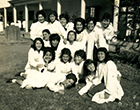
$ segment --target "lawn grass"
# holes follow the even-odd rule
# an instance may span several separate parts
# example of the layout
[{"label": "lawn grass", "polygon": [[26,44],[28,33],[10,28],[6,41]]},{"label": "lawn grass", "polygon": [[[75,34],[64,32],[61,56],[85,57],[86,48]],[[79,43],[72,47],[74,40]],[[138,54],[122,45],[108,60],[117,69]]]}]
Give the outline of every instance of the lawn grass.
[{"label": "lawn grass", "polygon": [[15,74],[21,71],[23,71],[27,61],[27,54],[30,47],[30,43],[31,43],[28,39],[26,43],[12,44],[0,44],[0,110],[137,110],[135,109],[140,110],[140,105],[136,107],[135,103],[138,102],[140,103],[140,95],[137,95],[136,99],[132,99],[134,95],[140,93],[140,84],[139,80],[140,76],[140,71],[137,67],[129,65],[130,64],[117,63],[118,68],[124,78],[122,78],[121,83],[122,86],[125,94],[122,99],[122,104],[120,107],[117,102],[111,102],[106,104],[106,103],[101,105],[93,102],[90,100],[83,98],[78,94],[78,90],[83,86],[85,86],[83,84],[79,84],[74,88],[65,91],[65,95],[61,95],[50,91],[46,88],[39,89],[33,90],[28,90],[22,89],[16,84],[5,83],[8,78],[13,78]]}]

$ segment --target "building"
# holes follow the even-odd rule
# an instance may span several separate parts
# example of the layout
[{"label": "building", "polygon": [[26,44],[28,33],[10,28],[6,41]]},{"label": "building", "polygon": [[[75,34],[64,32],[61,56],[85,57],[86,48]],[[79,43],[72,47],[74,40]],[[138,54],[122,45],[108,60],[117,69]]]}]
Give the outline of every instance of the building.
[{"label": "building", "polygon": [[86,18],[89,16],[94,16],[99,20],[104,12],[108,11],[113,14],[112,15],[114,28],[115,28],[117,32],[118,27],[117,26],[118,18],[116,15],[117,12],[118,14],[118,8],[115,8],[114,5],[119,5],[119,0],[5,0],[6,5],[0,6],[0,10],[2,14],[3,12],[4,18],[4,25],[5,27],[12,22],[16,24],[17,21],[19,20],[24,21],[25,19],[25,31],[28,32],[31,24],[35,18],[35,15],[38,10],[42,10],[42,8],[45,12],[47,16],[51,10],[56,10],[59,16],[62,13],[66,12],[71,16]]}]

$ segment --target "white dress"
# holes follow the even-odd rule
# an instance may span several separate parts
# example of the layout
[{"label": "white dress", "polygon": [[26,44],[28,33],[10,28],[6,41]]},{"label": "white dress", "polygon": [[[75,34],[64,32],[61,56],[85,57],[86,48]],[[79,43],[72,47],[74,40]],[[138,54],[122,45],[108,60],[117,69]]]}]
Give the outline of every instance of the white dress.
[{"label": "white dress", "polygon": [[56,73],[59,74],[60,74],[60,73],[65,75],[65,76],[71,73],[75,74],[78,80],[77,68],[76,70],[75,64],[70,62],[64,63],[59,60],[57,60],[56,64],[57,62],[56,69]]},{"label": "white dress", "polygon": [[28,53],[28,61],[25,67],[25,72],[26,74],[30,73],[30,70],[37,70],[40,68],[37,68],[37,65],[40,64],[44,64],[43,57],[43,51],[37,52],[39,51],[36,51],[32,48],[31,47]]},{"label": "white dress", "polygon": [[60,90],[64,90],[64,86],[60,86],[62,85],[60,83],[64,81],[65,79],[66,81],[66,76],[64,74],[58,73],[60,74],[56,74],[55,77],[52,78],[51,81],[48,82],[47,86],[50,90],[54,92],[58,92]]},{"label": "white dress", "polygon": [[[97,93],[93,96],[92,101],[94,101],[100,104],[107,102],[106,103],[113,101],[117,98],[117,99],[121,100],[121,99],[124,94],[123,90],[120,84],[120,80],[119,82],[118,77],[121,77],[121,75],[119,71],[118,71],[116,66],[113,61],[108,61],[102,69],[101,73],[104,77],[104,81],[106,89],[105,89],[102,91]],[[104,94],[106,91],[109,95],[110,93],[109,98],[105,99],[105,95]]]},{"label": "white dress", "polygon": [[65,44],[65,48],[66,48],[70,49],[72,57],[73,58],[74,58],[74,54],[76,51],[81,49],[84,50],[85,46],[81,44],[83,43],[81,42],[74,41],[73,44],[70,44],[68,41],[66,45]]},{"label": "white dress", "polygon": [[21,88],[23,88],[27,86],[35,87],[38,88],[43,87],[50,81],[51,81],[52,78],[56,76],[55,69],[56,64],[55,63],[53,60],[51,63],[49,63],[47,67],[43,67],[40,71],[35,70],[31,70],[27,77],[23,82],[21,86]]},{"label": "white dress", "polygon": [[54,23],[48,23],[48,29],[49,29],[51,34],[55,34],[56,33],[60,36],[64,36],[62,37],[67,38],[67,33],[59,21],[55,20]]},{"label": "white dress", "polygon": [[41,37],[42,39],[42,32],[44,29],[48,29],[47,26],[48,28],[48,23],[49,22],[45,21],[42,23],[41,24],[38,20],[37,22],[31,24],[30,30],[31,29],[30,33],[30,37],[33,41],[36,37]]},{"label": "white dress", "polygon": [[110,25],[105,29],[103,28],[100,22],[97,22],[95,27],[94,30],[99,32],[102,33],[102,34],[104,38],[105,45],[104,45],[107,49],[108,50],[109,50],[109,46],[107,42],[105,41],[107,40],[111,40],[114,36],[114,29],[112,25],[112,23],[110,23]]}]

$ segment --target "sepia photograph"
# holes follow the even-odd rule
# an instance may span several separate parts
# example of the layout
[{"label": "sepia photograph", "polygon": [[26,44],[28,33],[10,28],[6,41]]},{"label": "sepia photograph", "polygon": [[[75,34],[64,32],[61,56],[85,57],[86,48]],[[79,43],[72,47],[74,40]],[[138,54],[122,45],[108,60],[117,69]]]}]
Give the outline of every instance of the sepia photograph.
[{"label": "sepia photograph", "polygon": [[0,0],[0,110],[140,110],[140,0]]}]

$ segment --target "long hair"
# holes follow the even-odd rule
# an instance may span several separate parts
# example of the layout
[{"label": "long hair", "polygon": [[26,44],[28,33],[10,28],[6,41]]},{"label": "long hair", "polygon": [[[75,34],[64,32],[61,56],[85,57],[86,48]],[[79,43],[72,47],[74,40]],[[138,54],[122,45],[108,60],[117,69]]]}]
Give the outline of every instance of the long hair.
[{"label": "long hair", "polygon": [[53,10],[53,11],[50,12],[48,16],[48,22],[51,22],[50,17],[51,13],[52,14],[54,15],[56,20],[58,20],[58,16],[57,12]]},{"label": "long hair", "polygon": [[[77,34],[78,32],[78,34],[81,33],[85,28],[85,20],[82,18],[76,18],[74,22],[74,28]],[[81,31],[78,31],[76,27],[77,23],[78,22],[82,22],[80,23],[84,26],[83,27]]]},{"label": "long hair", "polygon": [[89,66],[87,65],[91,65],[89,64],[93,63],[95,67],[95,71],[94,69],[95,72],[97,68],[97,62],[92,61],[94,60],[88,59],[84,62],[83,68],[83,72],[84,70],[83,75],[85,77],[91,74],[91,70],[90,72],[87,67]]},{"label": "long hair", "polygon": [[100,63],[101,61],[100,62],[99,60],[98,57],[98,52],[104,52],[105,54],[105,58],[102,62],[103,62],[105,63],[110,60],[112,60],[111,57],[110,57],[108,52],[106,48],[104,47],[100,47],[97,51],[97,62],[98,60]]},{"label": "long hair", "polygon": [[69,61],[70,63],[72,59],[71,52],[68,48],[63,48],[61,51],[60,60],[63,62],[62,58],[64,54],[67,54],[69,57],[68,63]]},{"label": "long hair", "polygon": [[[51,34],[49,38],[50,46],[51,44],[52,49],[57,50],[57,48],[59,44],[60,40],[60,36],[57,34]],[[58,42],[58,44],[55,48],[52,44],[52,42],[53,40],[57,40]]]},{"label": "long hair", "polygon": [[37,37],[36,39],[35,37],[35,41],[34,39],[32,46],[31,44],[31,48],[34,48],[32,49],[37,50],[36,46],[35,45],[37,41],[40,41],[42,45],[42,47],[39,51],[44,49],[44,44],[43,40],[39,37]]},{"label": "long hair", "polygon": [[55,60],[55,51],[50,47],[44,47],[43,52],[43,58],[45,56],[47,52],[50,52],[52,55],[52,59],[47,63],[49,63],[54,60]]}]

